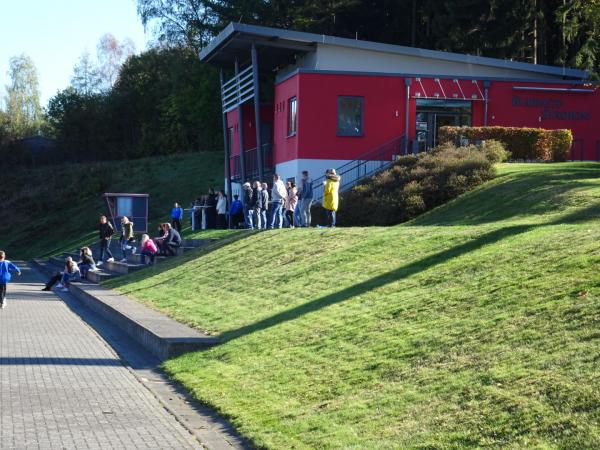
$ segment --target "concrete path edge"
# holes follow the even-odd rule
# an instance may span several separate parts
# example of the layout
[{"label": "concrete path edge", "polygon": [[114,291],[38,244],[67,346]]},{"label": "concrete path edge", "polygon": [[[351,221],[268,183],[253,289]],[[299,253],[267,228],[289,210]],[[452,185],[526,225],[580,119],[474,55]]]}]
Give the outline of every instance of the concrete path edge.
[{"label": "concrete path edge", "polygon": [[[234,449],[252,449],[251,443],[236,432],[232,425],[213,410],[201,404],[180,384],[169,378],[158,366],[164,359],[186,352],[209,347],[218,343],[218,339],[204,335],[161,314],[169,325],[177,325],[178,333],[173,337],[158,336],[151,330],[116,309],[88,291],[92,286],[108,292],[112,291],[93,284],[73,284],[69,293],[57,293],[92,330],[103,338],[124,361],[129,369],[142,385],[151,391],[164,407],[209,450]],[[33,260],[30,266],[47,276],[51,275],[55,268],[40,261]],[[113,292],[116,297],[123,297],[116,301],[134,302],[138,308],[144,309],[154,317],[160,314],[124,296]],[[126,338],[134,340],[148,356],[144,357],[141,352],[131,348],[127,349]],[[99,326],[105,328],[112,327],[108,336],[98,330]],[[179,335],[184,328],[190,331],[188,338]],[[77,307],[72,304],[74,299],[82,306]],[[82,308],[90,312],[94,317],[82,312]],[[117,335],[126,334],[125,340]],[[99,324],[103,320],[107,325]]]}]

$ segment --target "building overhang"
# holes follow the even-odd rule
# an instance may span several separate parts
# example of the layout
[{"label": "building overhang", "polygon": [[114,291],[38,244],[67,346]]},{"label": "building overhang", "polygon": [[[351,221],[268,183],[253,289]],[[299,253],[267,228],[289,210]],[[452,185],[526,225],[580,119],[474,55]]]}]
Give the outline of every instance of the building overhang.
[{"label": "building overhang", "polygon": [[238,23],[230,23],[210,44],[201,51],[200,59],[205,62],[221,68],[231,69],[236,61],[242,66],[250,61],[250,48],[255,45],[260,55],[260,70],[272,72],[294,63],[300,57],[309,52],[315,51],[317,43],[312,38],[312,34],[307,38],[296,35],[308,33],[297,33],[281,30]]},{"label": "building overhang", "polygon": [[262,71],[276,71],[291,64],[307,53],[315,50],[320,45],[334,46],[422,58],[450,62],[484,66],[501,70],[505,69],[546,75],[567,80],[589,80],[589,73],[583,70],[543,65],[507,60],[417,48],[317,34],[238,23],[230,23],[200,54],[200,59],[217,67],[231,68],[236,60],[241,64],[249,60],[249,50],[253,43],[260,50],[260,67]]}]

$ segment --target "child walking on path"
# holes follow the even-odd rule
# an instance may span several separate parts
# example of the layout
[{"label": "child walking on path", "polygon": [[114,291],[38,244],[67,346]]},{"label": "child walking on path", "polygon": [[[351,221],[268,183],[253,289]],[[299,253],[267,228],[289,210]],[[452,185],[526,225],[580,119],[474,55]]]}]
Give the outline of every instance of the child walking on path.
[{"label": "child walking on path", "polygon": [[21,273],[19,268],[11,262],[5,259],[5,252],[0,250],[0,308],[6,308],[6,288],[7,284],[11,279],[11,271],[16,272],[20,277]]}]

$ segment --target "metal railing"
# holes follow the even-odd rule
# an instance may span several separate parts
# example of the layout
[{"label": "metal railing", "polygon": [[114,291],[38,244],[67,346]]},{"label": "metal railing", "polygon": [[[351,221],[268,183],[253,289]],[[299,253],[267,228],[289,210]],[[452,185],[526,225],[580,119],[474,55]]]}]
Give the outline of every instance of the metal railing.
[{"label": "metal railing", "polygon": [[[335,168],[337,175],[341,177],[339,191],[343,192],[353,187],[362,179],[372,176],[381,171],[387,168],[399,157],[403,154],[404,145],[406,137],[402,135],[387,142],[378,147],[363,154],[357,159],[349,162],[337,168]],[[313,180],[313,197],[316,202],[321,202],[323,197],[324,183],[327,177],[323,176]]]},{"label": "metal railing", "polygon": [[[257,179],[259,174],[257,155],[257,148],[250,149],[244,152],[246,168],[245,172],[246,176],[246,180],[242,180],[241,172],[241,164],[240,155],[235,155],[230,158],[231,179],[235,182],[242,182]],[[263,172],[265,180],[260,181],[270,180],[269,176],[271,176],[274,168],[273,163],[273,159],[272,144],[268,143],[262,145],[262,159],[264,163]]]},{"label": "metal railing", "polygon": [[254,97],[254,83],[252,66],[249,66],[241,71],[232,78],[223,84],[221,88],[222,100],[222,109],[225,113],[230,111]]}]

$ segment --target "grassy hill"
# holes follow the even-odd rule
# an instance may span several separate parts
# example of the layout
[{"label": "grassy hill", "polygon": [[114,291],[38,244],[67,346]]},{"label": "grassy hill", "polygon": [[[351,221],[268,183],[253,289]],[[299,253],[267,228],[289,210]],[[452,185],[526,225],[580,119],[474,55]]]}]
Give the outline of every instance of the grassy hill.
[{"label": "grassy hill", "polygon": [[0,223],[0,248],[9,251],[9,257],[23,259],[71,250],[77,246],[95,241],[97,237],[96,227],[99,215],[107,211],[101,194],[108,192],[150,193],[149,214],[152,222],[168,218],[173,202],[178,200],[185,207],[198,196],[206,193],[209,186],[222,186],[223,154],[218,152],[209,152],[147,158],[131,161],[115,161],[98,163],[66,164],[30,170],[19,169],[3,172],[3,181],[0,185],[0,214],[5,220]]},{"label": "grassy hill", "polygon": [[600,448],[600,379],[598,349],[600,342],[600,188],[600,165],[580,163],[553,165],[502,165],[499,178],[413,221],[392,228],[305,229],[232,233],[209,248],[107,284],[190,325],[221,335],[223,344],[207,351],[190,353],[165,363],[166,370],[205,403],[218,409],[258,446],[268,448],[428,449],[475,448]]}]

